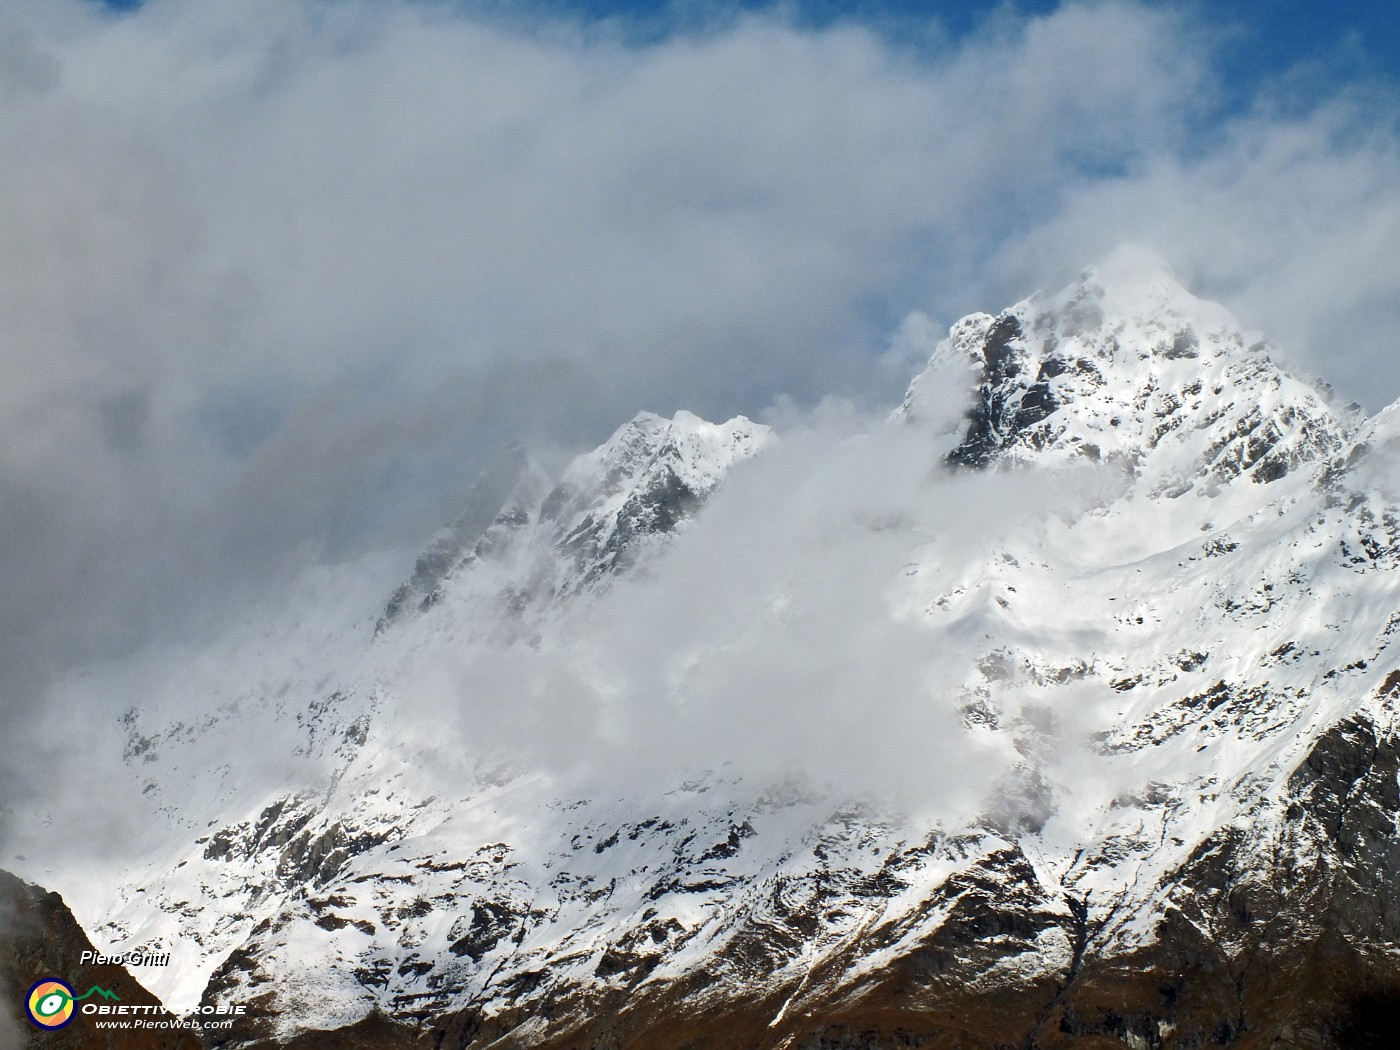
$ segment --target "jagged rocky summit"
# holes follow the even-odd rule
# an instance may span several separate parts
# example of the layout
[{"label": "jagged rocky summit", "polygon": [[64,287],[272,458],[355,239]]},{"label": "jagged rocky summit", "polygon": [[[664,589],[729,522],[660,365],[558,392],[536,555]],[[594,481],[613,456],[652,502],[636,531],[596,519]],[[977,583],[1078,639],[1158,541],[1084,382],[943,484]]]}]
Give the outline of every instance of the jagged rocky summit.
[{"label": "jagged rocky summit", "polygon": [[[1400,688],[1400,472],[1395,408],[1369,419],[1281,366],[1220,307],[1194,298],[1162,270],[1088,272],[1064,291],[958,321],[887,427],[926,437],[920,476],[965,498],[983,481],[1011,507],[956,552],[917,521],[877,526],[908,541],[903,569],[878,585],[889,631],[914,631],[934,686],[908,699],[946,712],[961,754],[986,757],[985,788],[963,816],[846,791],[816,778],[688,769],[664,785],[569,779],[473,750],[477,725],[417,725],[408,715],[448,652],[496,653],[480,665],[509,676],[540,654],[572,654],[600,603],[633,601],[634,585],[704,538],[711,499],[783,440],[751,422],[641,416],[551,480],[520,451],[480,482],[462,521],[439,536],[373,621],[326,641],[323,666],[304,651],[174,712],[156,698],[126,715],[127,764],[164,822],[166,848],[83,901],[79,916],[104,945],[163,944],[187,962],[154,990],[178,1009],[216,998],[258,1008],[227,1045],[344,1045],[457,1047],[1048,1048],[1353,1047],[1391,1045],[1400,1011],[1400,732],[1394,712]],[[671,679],[677,692],[746,637],[804,614],[777,601],[746,604],[720,637],[698,637]],[[284,764],[209,766],[202,758],[251,733]],[[1078,490],[1082,498],[1041,515],[1016,495],[1037,485]],[[946,422],[935,407],[949,381],[967,387],[967,415]],[[589,687],[587,646],[573,664],[569,687]],[[481,681],[452,679],[466,697]]]}]

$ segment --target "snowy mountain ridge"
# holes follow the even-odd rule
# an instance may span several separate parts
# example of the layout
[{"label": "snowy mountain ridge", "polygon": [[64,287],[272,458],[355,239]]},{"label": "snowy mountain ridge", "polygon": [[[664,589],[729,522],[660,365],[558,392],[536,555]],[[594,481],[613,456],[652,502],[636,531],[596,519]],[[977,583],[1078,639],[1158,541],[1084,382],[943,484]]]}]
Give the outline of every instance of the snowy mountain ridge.
[{"label": "snowy mountain ridge", "polygon": [[381,631],[414,607],[423,612],[442,598],[454,577],[470,572],[480,575],[501,572],[504,578],[491,616],[508,621],[548,603],[600,585],[611,573],[623,571],[641,561],[692,514],[734,465],[759,452],[772,435],[770,429],[739,416],[718,426],[682,410],[669,420],[648,412],[640,413],[596,449],[575,459],[554,486],[548,483],[539,467],[520,454],[506,461],[517,478],[503,499],[497,479],[488,477],[478,484],[483,500],[497,499],[501,506],[484,529],[471,515],[445,532],[419,560],[412,578],[392,595],[378,626]]},{"label": "snowy mountain ridge", "polygon": [[[1400,477],[1395,406],[1369,421],[1274,364],[1221,307],[1195,299],[1161,271],[1087,272],[1065,291],[958,321],[893,418],[866,438],[870,459],[912,447],[929,495],[891,515],[858,507],[859,531],[837,532],[796,589],[788,567],[743,563],[755,600],[698,620],[677,600],[645,608],[674,619],[645,708],[621,706],[628,686],[602,632],[642,600],[647,576],[667,595],[669,567],[732,520],[737,500],[770,500],[748,518],[794,528],[781,485],[738,484],[778,456],[784,442],[757,424],[640,415],[550,484],[526,463],[484,497],[480,534],[443,533],[369,631],[361,620],[278,674],[279,652],[232,694],[150,704],[127,713],[125,765],[164,820],[163,848],[109,888],[59,883],[100,945],[157,945],[185,963],[150,983],[177,1010],[215,999],[257,1006],[243,1043],[390,1017],[405,1046],[422,1031],[451,1046],[710,1046],[1061,1045],[1089,1035],[1125,1046],[1338,1045],[1358,988],[1400,986],[1397,815],[1400,594]],[[905,559],[857,613],[865,634],[809,659],[845,690],[841,668],[901,661],[898,704],[853,684],[846,708],[886,720],[886,762],[925,752],[948,770],[929,799],[891,798],[785,768],[757,779],[749,767],[590,769],[614,718],[689,710],[741,690],[736,709],[763,704],[776,679],[747,662],[844,607],[843,562],[859,575],[865,534]],[[500,746],[497,720],[574,746],[568,763],[533,762]],[[961,541],[918,510],[983,499],[990,512]],[[955,375],[970,388],[966,418],[940,419],[935,387]],[[260,765],[210,759],[254,734],[269,759]],[[1084,488],[1081,502],[1036,503],[1037,486]]]}]

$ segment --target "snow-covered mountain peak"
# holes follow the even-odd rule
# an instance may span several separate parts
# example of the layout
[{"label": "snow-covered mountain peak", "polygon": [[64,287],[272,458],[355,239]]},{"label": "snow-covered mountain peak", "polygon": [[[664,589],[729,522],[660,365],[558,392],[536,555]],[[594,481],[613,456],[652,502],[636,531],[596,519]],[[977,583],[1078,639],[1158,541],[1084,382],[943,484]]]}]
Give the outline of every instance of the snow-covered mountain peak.
[{"label": "snow-covered mountain peak", "polygon": [[1189,291],[1163,259],[1149,252],[1125,247],[1112,254],[1104,262],[1085,268],[1076,280],[1054,293],[1037,293],[1029,298],[1045,313],[1065,313],[1092,301],[1104,316],[1135,323],[1149,328],[1177,323],[1188,325],[1199,332],[1215,332],[1242,337],[1239,323],[1227,309],[1218,303],[1200,298]]},{"label": "snow-covered mountain peak", "polygon": [[641,411],[594,450],[575,457],[555,482],[518,448],[484,473],[472,491],[471,510],[443,533],[419,559],[411,578],[394,593],[380,622],[380,630],[412,610],[425,611],[450,597],[474,607],[488,622],[513,624],[506,636],[512,637],[556,598],[597,588],[618,572],[638,564],[694,513],[735,465],[759,451],[772,437],[770,429],[740,416],[717,425],[685,411],[669,418]]},{"label": "snow-covered mountain peak", "polygon": [[539,507],[537,519],[554,533],[550,544],[570,561],[569,579],[559,581],[559,591],[574,592],[636,562],[644,552],[694,513],[735,464],[754,455],[771,437],[770,429],[740,416],[721,424],[711,424],[684,410],[669,420],[645,411],[619,429],[601,447],[575,460]]},{"label": "snow-covered mountain peak", "polygon": [[670,419],[644,411],[622,426],[598,448],[575,459],[565,472],[562,482],[590,495],[602,494],[608,496],[637,485],[660,470],[669,470],[693,486],[698,494],[709,492],[736,462],[756,452],[771,436],[771,430],[740,415],[722,424],[713,424],[683,409]]},{"label": "snow-covered mountain peak", "polygon": [[1154,495],[1178,497],[1193,489],[1207,496],[1240,477],[1268,484],[1307,464],[1314,471],[1346,445],[1362,422],[1358,414],[1332,407],[1321,390],[1276,365],[1263,342],[1251,341],[1225,307],[1193,296],[1164,268],[1126,257],[1104,268],[1086,269],[1075,282],[1053,294],[1037,293],[997,315],[975,313],[956,322],[905,400],[905,415],[917,415],[932,385],[960,373],[968,375],[974,388],[963,437],[948,459],[961,467],[985,467],[996,461],[1108,461],[1121,464]]},{"label": "snow-covered mountain peak", "polygon": [[[1359,943],[1398,944],[1400,648],[1400,406],[1364,422],[1276,364],[1220,306],[1194,298],[1162,269],[1127,258],[1085,273],[1063,290],[958,321],[899,415],[948,421],[949,390],[971,389],[969,416],[941,435],[956,471],[930,470],[927,433],[897,424],[768,457],[705,514],[700,508],[735,467],[774,439],[762,425],[642,413],[557,473],[512,448],[472,486],[463,518],[440,535],[391,604],[381,635],[272,632],[255,669],[232,646],[70,683],[54,709],[88,709],[82,689],[132,696],[117,773],[151,811],[160,845],[110,881],[59,873],[96,941],[114,951],[149,944],[179,953],[151,987],[179,1010],[226,1000],[255,1006],[233,1046],[388,1018],[406,1033],[394,1046],[674,1046],[678,1019],[719,1019],[695,1047],[876,1046],[868,1024],[917,1024],[921,1045],[1032,1045],[1052,1031],[1128,1046],[1221,1046],[1299,1000],[1289,961],[1329,952],[1339,985],[1400,987],[1391,955],[1345,956],[1317,930],[1358,930]],[[917,771],[905,796],[879,796],[893,766]],[[1287,1032],[1269,1045],[1337,1045]],[[1059,467],[1098,462],[1082,486]],[[775,478],[808,486],[797,508]],[[30,815],[37,844],[58,820]]]}]

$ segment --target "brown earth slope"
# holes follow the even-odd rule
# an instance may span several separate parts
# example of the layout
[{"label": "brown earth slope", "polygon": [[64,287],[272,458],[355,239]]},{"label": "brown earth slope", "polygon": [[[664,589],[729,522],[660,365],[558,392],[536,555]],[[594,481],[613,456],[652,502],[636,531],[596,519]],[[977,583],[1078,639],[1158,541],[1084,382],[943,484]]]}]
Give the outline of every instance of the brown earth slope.
[{"label": "brown earth slope", "polygon": [[198,1050],[203,1044],[195,1034],[185,1031],[98,1030],[88,1018],[79,1016],[61,1030],[41,1030],[28,1021],[23,1001],[28,990],[39,980],[55,977],[65,981],[80,993],[95,985],[114,991],[125,1005],[158,1005],[158,1000],[121,966],[80,964],[81,953],[94,947],[60,896],[23,881],[8,872],[0,871],[0,1048],[32,1050]]}]

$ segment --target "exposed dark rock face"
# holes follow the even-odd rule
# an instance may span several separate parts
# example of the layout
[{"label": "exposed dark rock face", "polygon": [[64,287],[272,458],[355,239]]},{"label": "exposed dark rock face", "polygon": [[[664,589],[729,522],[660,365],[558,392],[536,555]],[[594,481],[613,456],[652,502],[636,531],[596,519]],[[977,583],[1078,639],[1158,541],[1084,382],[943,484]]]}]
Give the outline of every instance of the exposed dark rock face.
[{"label": "exposed dark rock face", "polygon": [[704,495],[691,488],[664,462],[631,493],[616,512],[609,515],[590,515],[562,540],[560,550],[572,559],[582,584],[593,584],[609,574],[629,567],[634,559],[638,540],[644,537],[668,533],[703,504]]},{"label": "exposed dark rock face", "polygon": [[[38,981],[52,977],[67,981],[79,995],[94,985],[113,991],[125,1005],[153,1006],[159,1003],[124,967],[80,963],[82,953],[94,948],[59,895],[23,881],[7,872],[0,871],[0,1012],[0,1046],[28,1047],[39,1050],[197,1050],[203,1045],[197,1036],[187,1031],[97,1029],[89,1019],[80,1015],[60,1030],[40,1030],[26,1018],[23,996]],[[6,1042],[6,1026],[19,1042]]]},{"label": "exposed dark rock face", "polygon": [[985,467],[1006,444],[1028,428],[1049,416],[1059,405],[1046,380],[1060,374],[1066,365],[1055,357],[1038,366],[1036,379],[1028,385],[1021,377],[1035,364],[1026,349],[1022,324],[1017,315],[1006,313],[990,327],[981,347],[983,366],[974,407],[969,411],[967,431],[961,443],[948,456],[950,463],[968,467]]},{"label": "exposed dark rock face", "polygon": [[[1103,308],[1104,290],[1091,275],[1074,290],[1049,299],[1034,297],[993,318],[976,314],[956,324],[942,354],[965,360],[974,370],[975,393],[961,441],[946,457],[950,466],[982,469],[1002,459],[1020,460],[1033,453],[1053,452],[1052,458],[1117,459],[1127,470],[1139,471],[1147,454],[1165,443],[1190,451],[1181,464],[1157,480],[1158,492],[1176,499],[1201,482],[1207,492],[1242,475],[1261,485],[1277,481],[1307,463],[1321,467],[1345,446],[1345,431],[1317,394],[1277,399],[1279,391],[1298,384],[1269,361],[1263,344],[1245,347],[1241,333],[1215,321],[1201,329],[1166,306],[1158,317],[1107,317]],[[903,411],[911,413],[919,385],[917,379]],[[1227,381],[1202,379],[1223,367]]]},{"label": "exposed dark rock face", "polygon": [[520,918],[505,904],[488,901],[482,901],[473,906],[470,925],[464,935],[454,942],[449,949],[455,955],[465,955],[478,962],[505,936],[520,925]]}]

